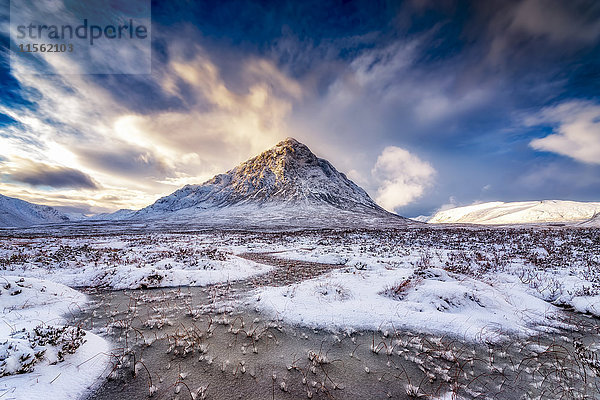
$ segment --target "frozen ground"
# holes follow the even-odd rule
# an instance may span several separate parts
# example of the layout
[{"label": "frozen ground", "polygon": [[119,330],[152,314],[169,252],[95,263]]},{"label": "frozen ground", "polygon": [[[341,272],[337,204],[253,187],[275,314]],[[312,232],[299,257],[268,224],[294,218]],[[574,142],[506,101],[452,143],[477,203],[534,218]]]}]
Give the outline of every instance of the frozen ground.
[{"label": "frozen ground", "polygon": [[74,327],[63,328],[67,322],[64,316],[71,316],[86,308],[86,296],[69,287],[106,287],[112,289],[161,287],[170,286],[197,286],[238,280],[269,271],[271,267],[259,264],[217,250],[212,244],[208,246],[185,237],[163,236],[155,240],[151,238],[132,238],[125,235],[117,239],[105,238],[50,238],[8,239],[2,242],[0,253],[0,307],[3,311],[0,329],[0,399],[31,399],[43,393],[52,395],[55,400],[79,398],[106,370],[110,356],[108,342],[92,332],[76,331]]},{"label": "frozen ground", "polygon": [[0,273],[48,279],[72,287],[102,287],[114,289],[184,286],[199,286],[248,278],[253,275],[267,272],[271,267],[255,263],[236,256],[222,248],[216,248],[219,243],[213,236],[164,235],[132,236],[122,235],[116,238],[103,237],[81,238],[37,238],[6,240],[0,250]]},{"label": "frozen ground", "polygon": [[580,327],[577,331],[561,330],[555,335],[545,335],[500,343],[464,342],[445,335],[435,335],[398,329],[384,332],[366,331],[335,333],[287,324],[245,307],[238,307],[226,312],[208,312],[217,303],[243,300],[245,288],[241,283],[230,286],[118,291],[92,291],[95,305],[82,316],[84,326],[97,326],[120,344],[114,353],[114,368],[107,381],[88,400],[127,398],[131,400],[146,399],[151,391],[154,398],[178,398],[237,399],[241,398],[312,399],[408,399],[418,397],[430,399],[470,399],[474,398],[521,399],[596,398],[598,383],[593,371],[595,360],[584,349],[595,349],[598,324],[575,315],[572,321]]},{"label": "frozen ground", "polygon": [[[178,286],[204,286],[212,299],[209,306],[180,308],[191,319],[207,314],[211,320],[219,313],[251,312],[280,326],[313,329],[343,338],[373,333],[372,351],[395,349],[391,337],[401,342],[407,333],[416,337],[442,338],[474,350],[481,346],[503,346],[507,344],[541,342],[546,350],[532,349],[547,355],[556,341],[571,352],[568,359],[577,360],[587,375],[596,376],[600,369],[594,362],[597,338],[572,339],[588,318],[592,326],[600,315],[600,230],[594,229],[529,228],[525,229],[449,228],[414,228],[383,231],[299,231],[287,233],[230,231],[134,234],[123,232],[109,236],[94,235],[77,237],[11,236],[0,238],[0,276],[16,281],[22,277],[29,283],[39,278],[73,287],[140,290]],[[129,333],[136,338],[136,329],[165,329],[177,323],[177,312],[167,304],[155,315],[142,315],[133,305],[122,312],[131,314],[141,326],[135,329],[113,316],[103,328],[93,324],[88,328],[98,335],[122,339],[118,329],[134,329]],[[1,299],[4,309],[28,304],[7,293]],[[33,379],[31,372],[17,378],[13,375],[0,378],[0,385],[19,379]],[[233,285],[237,288],[234,296],[221,296],[220,291]],[[85,344],[69,357],[84,357]],[[465,398],[478,397],[463,390]],[[438,398],[452,387],[444,386]],[[34,317],[24,314],[22,319],[32,321]],[[571,378],[563,377],[558,382],[570,382]],[[36,364],[35,375],[43,365]],[[523,357],[520,349],[514,357]],[[77,292],[68,292],[77,299]]]},{"label": "frozen ground", "polygon": [[280,258],[339,264],[340,269],[324,276],[283,288],[262,288],[255,297],[258,308],[291,322],[335,330],[404,328],[435,333],[445,333],[468,339],[502,340],[506,334],[531,335],[535,333],[548,332],[563,324],[564,308],[600,317],[600,236],[597,230],[523,229],[506,230],[502,229],[478,230],[447,229],[443,230],[407,230],[397,235],[382,233],[361,234],[352,232],[321,238],[312,243],[305,236],[297,248],[278,246]]},{"label": "frozen ground", "polygon": [[0,274],[41,278],[73,287],[95,287],[122,289],[204,285],[241,280],[266,273],[273,267],[240,257],[246,253],[271,253],[278,258],[338,265],[339,270],[285,287],[263,287],[253,296],[260,310],[273,313],[289,322],[330,329],[389,329],[393,326],[455,335],[469,339],[501,337],[504,333],[529,335],[561,325],[557,318],[565,307],[600,317],[600,234],[594,229],[457,229],[410,229],[394,231],[307,231],[291,233],[254,233],[234,232],[98,236],[74,238],[60,237],[5,238],[0,243]]}]

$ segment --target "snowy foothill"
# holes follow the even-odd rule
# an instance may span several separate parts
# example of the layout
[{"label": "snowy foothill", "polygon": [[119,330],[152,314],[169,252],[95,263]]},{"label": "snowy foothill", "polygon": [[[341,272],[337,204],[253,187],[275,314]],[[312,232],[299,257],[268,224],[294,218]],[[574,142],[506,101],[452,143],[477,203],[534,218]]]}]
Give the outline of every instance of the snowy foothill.
[{"label": "snowy foothill", "polygon": [[22,227],[39,224],[52,223],[63,223],[70,220],[69,216],[52,207],[30,203],[20,199],[5,196],[0,193],[0,227]]},{"label": "snowy foothill", "polygon": [[464,223],[497,225],[508,224],[560,223],[575,223],[588,220],[600,212],[600,202],[583,202],[556,200],[544,200],[542,201],[508,202],[494,202],[482,203],[439,211],[434,215],[422,222],[435,223]]},{"label": "snowy foothill", "polygon": [[35,399],[42,393],[49,398],[57,400],[79,398],[92,387],[108,366],[110,345],[106,340],[90,332],[83,331],[77,327],[67,325],[66,317],[86,306],[86,296],[79,292],[63,285],[44,280],[6,275],[0,278],[0,303],[3,322],[0,326],[0,399]]}]

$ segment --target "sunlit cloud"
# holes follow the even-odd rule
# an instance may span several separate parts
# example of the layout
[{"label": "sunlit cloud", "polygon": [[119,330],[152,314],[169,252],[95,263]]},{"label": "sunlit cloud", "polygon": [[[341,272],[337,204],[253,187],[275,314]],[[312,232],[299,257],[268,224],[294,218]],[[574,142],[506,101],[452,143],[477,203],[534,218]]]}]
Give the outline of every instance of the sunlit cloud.
[{"label": "sunlit cloud", "polygon": [[424,195],[426,189],[432,186],[436,173],[435,169],[427,162],[422,160],[404,149],[394,146],[390,146],[385,148],[378,158],[372,171],[372,175],[380,185],[376,194],[376,201],[383,207],[391,211],[409,204]]},{"label": "sunlit cloud", "polygon": [[[219,69],[199,46],[194,47],[197,55],[191,58],[183,57],[175,44],[167,65],[154,76],[150,76],[166,94],[180,98],[188,103],[185,108],[152,112],[147,114],[132,111],[102,87],[83,75],[45,76],[20,73],[22,66],[15,64],[15,77],[34,97],[35,109],[1,107],[3,112],[18,123],[4,129],[0,141],[4,156],[11,161],[12,171],[0,184],[0,189],[6,194],[16,194],[7,181],[27,183],[34,186],[30,191],[42,197],[47,195],[42,186],[57,188],[67,186],[65,171],[70,172],[73,186],[78,177],[80,186],[99,188],[121,199],[134,199],[128,207],[141,207],[187,183],[200,183],[269,147],[287,136],[286,120],[294,102],[302,97],[302,86],[281,72],[269,61],[251,57],[240,64],[240,73],[251,83],[242,93],[229,89],[220,75]],[[41,170],[32,171],[31,165],[55,165],[59,161],[65,178],[61,181],[58,170],[50,169],[43,175]],[[110,208],[115,204],[100,197],[92,201],[99,207]],[[52,184],[43,186],[43,180]],[[94,176],[86,182],[84,177]]]},{"label": "sunlit cloud", "polygon": [[536,150],[552,152],[569,157],[581,162],[593,164],[600,164],[600,105],[589,102],[567,102],[557,106],[546,108],[536,115],[526,120],[527,125],[554,125],[554,133],[544,137],[532,140],[529,145]]}]

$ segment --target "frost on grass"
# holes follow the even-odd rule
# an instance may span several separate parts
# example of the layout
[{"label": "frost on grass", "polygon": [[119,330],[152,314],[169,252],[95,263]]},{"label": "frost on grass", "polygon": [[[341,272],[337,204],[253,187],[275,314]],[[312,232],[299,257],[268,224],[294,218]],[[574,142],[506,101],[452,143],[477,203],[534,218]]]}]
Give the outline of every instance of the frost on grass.
[{"label": "frost on grass", "polygon": [[25,329],[11,334],[9,338],[5,341],[0,343],[0,377],[17,374],[32,372],[36,363],[44,359],[46,359],[50,365],[65,361],[65,357],[70,354],[74,354],[76,351],[85,341],[84,337],[86,333],[78,327],[63,326],[59,327],[38,325],[31,332]]}]

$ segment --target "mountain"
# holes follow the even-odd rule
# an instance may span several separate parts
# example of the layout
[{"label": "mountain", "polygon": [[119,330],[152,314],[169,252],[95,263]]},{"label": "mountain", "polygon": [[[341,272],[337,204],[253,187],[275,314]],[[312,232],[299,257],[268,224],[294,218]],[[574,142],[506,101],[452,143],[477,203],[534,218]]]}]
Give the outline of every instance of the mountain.
[{"label": "mountain", "polygon": [[154,219],[228,225],[300,225],[321,226],[356,225],[387,222],[394,223],[408,223],[406,219],[386,211],[376,204],[365,191],[335,169],[331,163],[314,155],[307,146],[289,137],[272,148],[226,172],[218,175],[200,185],[187,185],[132,215],[129,219]]},{"label": "mountain", "polygon": [[420,215],[416,217],[411,217],[410,219],[414,221],[426,223],[427,222],[432,218],[432,215]]},{"label": "mountain", "polygon": [[24,227],[43,224],[68,222],[70,220],[68,216],[49,206],[39,205],[27,202],[23,200],[5,196],[0,194],[0,227]]},{"label": "mountain", "polygon": [[104,213],[96,214],[86,218],[86,220],[100,220],[104,221],[119,220],[126,219],[132,216],[136,213],[136,210],[126,209],[120,209],[116,211],[111,213]]},{"label": "mountain", "polygon": [[600,211],[600,202],[583,202],[552,200],[545,200],[541,201],[511,202],[491,202],[456,208],[437,212],[427,223],[461,223],[484,224],[514,224],[537,223],[567,223],[588,220]]},{"label": "mountain", "polygon": [[600,212],[596,214],[592,217],[592,218],[578,225],[578,226],[585,227],[596,228],[600,228]]}]

